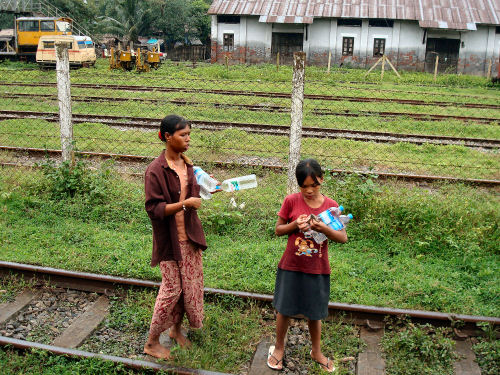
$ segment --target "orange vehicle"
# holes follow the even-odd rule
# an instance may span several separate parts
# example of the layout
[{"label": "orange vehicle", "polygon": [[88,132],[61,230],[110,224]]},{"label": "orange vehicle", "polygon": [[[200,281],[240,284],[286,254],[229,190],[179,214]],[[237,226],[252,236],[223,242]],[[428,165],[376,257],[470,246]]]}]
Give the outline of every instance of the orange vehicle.
[{"label": "orange vehicle", "polygon": [[37,49],[39,38],[44,35],[72,35],[72,19],[65,17],[20,17],[16,19],[16,52],[19,57],[34,60]]}]

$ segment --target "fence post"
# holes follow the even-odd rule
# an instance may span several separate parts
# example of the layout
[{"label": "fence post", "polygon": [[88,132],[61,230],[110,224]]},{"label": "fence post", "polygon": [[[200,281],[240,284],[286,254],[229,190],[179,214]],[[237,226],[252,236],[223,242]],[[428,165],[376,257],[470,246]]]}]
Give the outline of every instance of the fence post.
[{"label": "fence post", "polygon": [[436,82],[437,78],[438,67],[439,63],[439,55],[436,55],[434,71],[434,82]]},{"label": "fence post", "polygon": [[331,58],[332,54],[330,50],[328,56],[328,61],[327,74],[330,74],[331,60]]},{"label": "fence post", "polygon": [[384,55],[383,54],[382,61],[381,76],[381,80],[383,80],[385,69],[386,56]]},{"label": "fence post", "polygon": [[74,164],[73,138],[72,115],[71,103],[70,82],[69,65],[68,44],[63,42],[56,42],[56,65],[57,83],[59,107],[60,127],[60,132],[62,151],[62,162],[69,161]]},{"label": "fence post", "polygon": [[288,174],[287,193],[290,194],[297,191],[297,185],[295,175],[295,170],[300,158],[303,112],[304,90],[305,62],[306,53],[302,52],[296,52],[294,54],[293,77],[291,99],[291,115],[290,138],[290,142],[288,168]]}]

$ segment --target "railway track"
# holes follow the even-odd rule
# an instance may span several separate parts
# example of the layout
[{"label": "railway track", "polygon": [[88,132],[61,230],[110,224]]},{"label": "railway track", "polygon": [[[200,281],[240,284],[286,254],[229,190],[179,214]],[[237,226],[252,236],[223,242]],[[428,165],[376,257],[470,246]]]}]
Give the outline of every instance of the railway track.
[{"label": "railway track", "polygon": [[[200,93],[224,95],[264,97],[281,98],[290,98],[290,93],[236,90],[206,89],[194,89],[179,87],[145,86],[123,85],[99,84],[93,84],[71,83],[72,87],[92,89],[102,89],[146,92],[144,91],[159,92],[173,92]],[[406,99],[378,98],[370,97],[341,96],[328,95],[304,94],[304,99],[330,101],[337,101],[360,102],[364,103],[371,102],[390,103],[410,105],[449,107],[477,108],[488,109],[500,109],[500,105],[475,103],[463,103],[439,101],[429,101]],[[55,83],[0,82],[0,86],[5,86],[46,87],[56,87]]]},{"label": "railway track", "polygon": [[[302,137],[334,139],[340,138],[368,142],[391,143],[405,142],[415,144],[458,145],[462,146],[496,150],[500,148],[500,140],[432,135],[409,134],[340,129],[309,127],[302,127]],[[157,129],[161,119],[123,116],[75,114],[73,113],[73,123],[98,123],[123,128],[138,129]],[[289,126],[263,124],[222,122],[214,121],[192,120],[193,127],[205,130],[223,130],[229,128],[243,130],[250,133],[278,136],[289,136]],[[59,122],[59,114],[55,112],[13,111],[0,110],[0,120],[17,119],[39,119],[54,122]]]},{"label": "railway track", "polygon": [[[412,91],[380,88],[380,83],[372,82],[340,81],[335,81],[336,86],[330,86],[341,89],[358,90],[381,92],[411,94],[430,96],[444,96],[458,98],[473,98],[481,100],[487,100],[493,98],[482,95],[476,95],[458,94],[423,91]],[[184,82],[199,82],[203,83],[212,82],[216,85],[221,83],[245,86],[255,85],[256,81],[244,80],[230,80],[185,78],[178,79]],[[305,84],[307,86],[312,85],[321,86],[325,87],[331,83],[327,81],[309,80],[306,79]],[[286,85],[290,83],[289,81],[271,81],[273,82],[257,80],[257,82],[263,86],[267,84],[276,84]],[[450,86],[442,85],[424,85],[414,84],[411,86],[433,88],[445,88],[449,90]],[[97,77],[105,79],[109,79],[109,75],[92,73],[88,76],[94,79]],[[497,92],[498,89],[483,87],[483,89]],[[395,86],[400,84],[396,82],[390,83]],[[337,86],[337,84],[341,84],[343,86]],[[78,76],[78,78],[82,78],[82,76]]]},{"label": "railway track", "polygon": [[[500,180],[486,179],[461,178],[445,176],[402,174],[378,171],[373,171],[369,172],[358,170],[330,169],[329,174],[354,174],[364,176],[371,176],[376,175],[378,179],[382,180],[395,179],[405,181],[421,183],[422,182],[429,183],[443,181],[454,183],[461,183],[494,188],[500,186]],[[31,167],[36,166],[36,163],[42,162],[47,155],[56,158],[60,158],[63,150],[57,149],[30,148],[13,146],[0,146],[0,151],[19,153],[24,156],[29,155],[32,159],[31,163],[23,161],[22,166]],[[84,151],[75,151],[75,154],[93,159],[112,159],[126,163],[150,163],[155,157],[151,156],[122,154]],[[227,161],[215,161],[210,163],[220,167],[231,167],[236,165],[244,167],[255,167],[274,170],[283,170],[287,166],[260,162],[237,162],[229,160]],[[0,166],[15,167],[19,167],[21,164],[14,162],[0,162]],[[142,173],[124,173],[140,176],[144,175]]]},{"label": "railway track", "polygon": [[[25,291],[18,295],[14,302],[0,305],[0,330],[9,336],[0,336],[0,345],[9,345],[23,349],[37,348],[60,354],[83,358],[93,357],[112,361],[136,369],[166,370],[176,374],[218,374],[210,371],[182,368],[155,362],[149,358],[132,359],[85,351],[79,348],[98,328],[107,315],[109,308],[108,296],[113,295],[118,290],[159,288],[159,282],[72,271],[0,261],[0,277],[14,274],[20,278],[29,279],[38,284],[46,284],[48,280],[56,288]],[[341,318],[359,327],[360,338],[368,346],[355,358],[343,358],[349,365],[350,373],[358,375],[384,374],[379,370],[385,367],[384,359],[378,344],[382,338],[387,317],[409,317],[412,323],[429,324],[435,326],[454,327],[454,322],[461,321],[460,328],[453,328],[458,352],[465,356],[457,361],[454,366],[456,375],[480,375],[480,370],[475,362],[470,338],[479,335],[478,324],[487,323],[496,326],[500,325],[500,318],[406,309],[398,309],[329,302],[330,318],[334,320]],[[205,288],[205,293],[208,299],[220,296],[249,300],[271,310],[272,295],[209,288]],[[13,329],[20,324],[30,324],[35,328],[42,316],[46,319],[44,324],[50,326],[51,338],[50,345],[13,337],[24,335],[23,329]],[[271,338],[265,336],[256,347],[255,352],[247,373],[251,375],[261,375],[274,374],[264,365]],[[293,346],[294,327],[289,334],[289,342],[287,346]],[[49,320],[52,315],[62,316],[63,319]],[[298,335],[305,335],[300,329]]]},{"label": "railway track", "polygon": [[[97,96],[82,96],[72,95],[72,101],[79,102],[144,102],[162,104],[169,103],[181,106],[190,106],[201,107],[211,106],[215,108],[228,109],[239,109],[244,110],[266,112],[289,113],[290,109],[284,106],[272,105],[221,103],[207,102],[199,103],[201,102],[179,99],[152,99],[136,97],[136,98],[129,97],[125,98],[121,97]],[[500,123],[500,118],[467,116],[447,115],[405,112],[375,111],[353,111],[347,110],[335,111],[325,108],[315,108],[311,109],[306,109],[304,113],[320,116],[361,117],[365,117],[374,116],[386,118],[395,118],[406,117],[417,120],[424,121],[438,121],[455,120],[479,123],[496,124]],[[11,93],[7,94],[1,94],[0,98],[11,99],[23,98],[38,99],[41,101],[52,100],[58,100],[57,95],[30,94],[24,93]]]}]

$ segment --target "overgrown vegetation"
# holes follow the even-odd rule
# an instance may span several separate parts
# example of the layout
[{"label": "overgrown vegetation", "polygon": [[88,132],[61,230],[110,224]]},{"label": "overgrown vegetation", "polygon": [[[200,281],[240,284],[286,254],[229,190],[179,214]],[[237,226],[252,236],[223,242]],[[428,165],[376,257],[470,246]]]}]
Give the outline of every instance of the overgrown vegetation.
[{"label": "overgrown vegetation", "polygon": [[[498,307],[495,302],[498,291],[499,198],[496,192],[463,185],[435,184],[426,189],[398,183],[381,183],[373,178],[337,175],[326,179],[322,193],[335,199],[355,216],[348,229],[349,243],[345,245],[330,244],[329,255],[332,268],[331,301],[446,311],[460,313],[498,316]],[[64,195],[60,186],[71,186],[65,179],[55,178],[51,184],[41,171],[16,171],[10,169],[0,177],[0,244],[2,259],[65,268],[135,277],[159,279],[159,272],[149,267],[151,248],[151,227],[143,206],[143,180],[126,179],[101,169],[90,170],[88,165],[78,172],[87,182],[81,185],[92,187]],[[274,237],[274,225],[284,194],[277,196],[276,191],[286,191],[285,174],[256,169],[220,170],[203,165],[219,179],[256,172],[260,187],[234,194],[218,193],[211,200],[203,202],[199,214],[204,225],[209,247],[204,256],[206,286],[212,287],[272,293],[276,266],[284,248],[286,239]],[[56,176],[65,175],[60,171],[50,170]]]},{"label": "overgrown vegetation", "polygon": [[83,160],[78,160],[75,164],[70,161],[66,161],[57,166],[54,160],[47,158],[41,165],[44,177],[43,183],[39,185],[40,189],[50,195],[51,199],[56,200],[78,197],[86,199],[95,204],[101,203],[111,194],[110,177],[112,171],[109,164],[105,164],[96,170],[92,170],[85,164]]},{"label": "overgrown vegetation", "polygon": [[493,325],[484,322],[481,326],[484,332],[483,336],[478,337],[478,342],[472,347],[476,354],[477,361],[481,369],[481,375],[494,375],[500,373],[500,340],[498,340],[498,328]]},{"label": "overgrown vegetation", "polygon": [[[6,347],[0,347],[0,366],[4,375],[13,375],[21,373],[25,375],[61,375],[72,374],[93,375],[98,374],[129,375],[136,374],[136,372],[111,362],[95,359],[73,359],[66,357],[52,354],[48,352],[36,349],[29,350],[25,353]],[[147,374],[152,374],[155,372],[143,370]]]},{"label": "overgrown vegetation", "polygon": [[454,351],[454,342],[451,338],[451,330],[448,328],[440,327],[436,328],[428,324],[423,325],[411,323],[403,319],[402,321],[397,321],[388,327],[382,341],[382,345],[386,360],[386,373],[389,375],[454,375],[453,363],[458,357]]}]

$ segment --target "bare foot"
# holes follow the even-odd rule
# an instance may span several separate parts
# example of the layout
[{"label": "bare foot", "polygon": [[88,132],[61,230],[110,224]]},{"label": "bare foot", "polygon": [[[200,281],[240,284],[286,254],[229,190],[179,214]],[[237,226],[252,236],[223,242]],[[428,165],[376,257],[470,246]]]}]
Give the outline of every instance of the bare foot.
[{"label": "bare foot", "polygon": [[170,350],[167,348],[158,343],[146,343],[144,347],[144,353],[154,357],[167,360],[171,359]]},{"label": "bare foot", "polygon": [[182,348],[190,348],[192,345],[191,341],[182,334],[181,330],[177,330],[172,328],[169,332],[169,337],[177,342],[178,345]]}]

